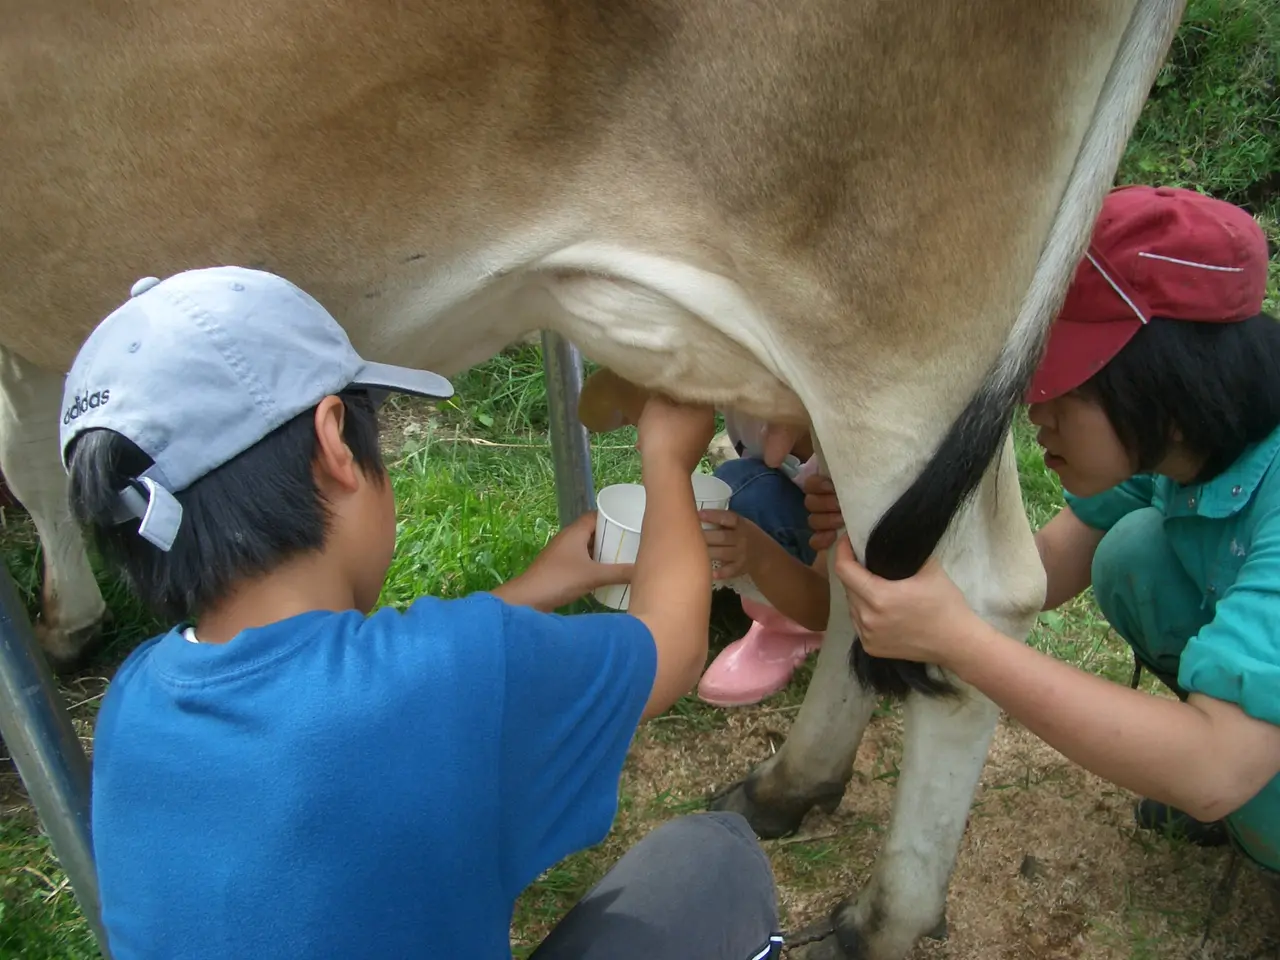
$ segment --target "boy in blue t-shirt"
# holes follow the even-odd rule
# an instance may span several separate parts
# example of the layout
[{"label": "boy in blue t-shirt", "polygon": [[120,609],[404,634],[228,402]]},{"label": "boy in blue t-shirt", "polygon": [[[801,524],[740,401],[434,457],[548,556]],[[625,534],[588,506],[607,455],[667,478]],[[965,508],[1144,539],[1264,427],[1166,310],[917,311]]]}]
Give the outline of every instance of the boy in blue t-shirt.
[{"label": "boy in blue t-shirt", "polygon": [[[395,546],[395,502],[378,452],[377,401],[388,390],[448,398],[453,387],[436,374],[364,362],[325,308],[297,287],[269,273],[224,266],[145,281],[85,340],[67,379],[60,437],[75,515],[146,606],[178,625],[135,649],[113,678],[96,724],[92,824],[105,929],[114,958],[508,958],[513,902],[527,885],[561,858],[605,838],[614,817],[620,771],[638,721],[661,713],[695,684],[706,657],[711,570],[688,479],[713,432],[712,411],[651,400],[637,426],[648,505],[639,555],[633,568],[597,564],[590,558],[591,516],[558,533],[527,571],[492,591],[450,601],[424,596],[403,612],[375,605]],[[775,892],[767,861],[742,817],[705,814],[674,821],[649,835],[565,918],[535,954],[536,960],[654,957],[754,960],[779,954]],[[549,612],[620,578],[632,581],[630,613],[559,616]]]}]

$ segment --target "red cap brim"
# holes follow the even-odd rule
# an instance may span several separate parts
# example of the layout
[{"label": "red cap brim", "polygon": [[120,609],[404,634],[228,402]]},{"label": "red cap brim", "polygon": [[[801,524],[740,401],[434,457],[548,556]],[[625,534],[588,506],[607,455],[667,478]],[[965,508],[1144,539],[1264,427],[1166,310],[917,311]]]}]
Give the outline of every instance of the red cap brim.
[{"label": "red cap brim", "polygon": [[1080,386],[1100,370],[1121,350],[1144,324],[1136,318],[1102,323],[1059,320],[1052,325],[1045,354],[1023,399],[1028,403],[1042,403],[1062,395]]}]

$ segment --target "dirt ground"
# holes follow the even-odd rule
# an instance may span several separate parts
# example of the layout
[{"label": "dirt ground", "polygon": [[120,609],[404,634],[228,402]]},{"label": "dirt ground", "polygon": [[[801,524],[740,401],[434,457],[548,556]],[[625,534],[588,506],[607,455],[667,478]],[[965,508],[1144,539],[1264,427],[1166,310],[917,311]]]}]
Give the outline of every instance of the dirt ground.
[{"label": "dirt ground", "polygon": [[[949,889],[947,940],[922,942],[913,956],[941,960],[1087,958],[1192,957],[1217,960],[1280,958],[1280,926],[1263,880],[1249,867],[1242,868],[1226,911],[1219,913],[1202,950],[1204,919],[1229,862],[1225,851],[1199,849],[1137,832],[1132,823],[1132,796],[1079,769],[1022,728],[1004,719],[995,735]],[[824,919],[831,903],[863,882],[870,872],[893,801],[894,779],[880,774],[896,768],[900,738],[897,717],[874,718],[860,749],[853,782],[834,815],[811,814],[796,837],[766,843],[780,888],[786,930]],[[676,736],[658,726],[640,734],[627,767],[624,792],[651,796],[664,791],[676,802],[698,800],[707,790],[738,778],[784,739],[795,712],[756,708],[730,712],[722,729]],[[620,823],[619,838],[638,839],[646,826]]]},{"label": "dirt ground", "polygon": [[[1201,960],[1280,960],[1280,923],[1263,880],[1247,866],[1241,870],[1226,909],[1217,913],[1207,943],[1201,948],[1205,917],[1229,863],[1225,850],[1204,850],[1150,836],[1133,828],[1132,797],[1074,766],[1007,718],[998,727],[971,814],[949,891],[946,941],[922,941],[913,954],[914,960],[1100,960],[1186,958]],[[720,712],[700,709],[659,719],[638,734],[624,772],[623,801],[613,833],[591,856],[597,874],[664,819],[700,809],[708,792],[737,778],[784,741],[796,707],[765,706]],[[854,780],[835,814],[811,813],[797,836],[765,842],[778,882],[784,929],[791,931],[824,918],[832,903],[864,882],[874,862],[893,799],[900,738],[897,716],[873,718],[859,753]],[[22,786],[8,760],[0,766],[0,816],[29,815]],[[554,920],[526,925],[521,939],[536,943]],[[82,681],[66,694],[97,694],[98,683]],[[76,720],[82,735],[89,733],[87,721]]]}]

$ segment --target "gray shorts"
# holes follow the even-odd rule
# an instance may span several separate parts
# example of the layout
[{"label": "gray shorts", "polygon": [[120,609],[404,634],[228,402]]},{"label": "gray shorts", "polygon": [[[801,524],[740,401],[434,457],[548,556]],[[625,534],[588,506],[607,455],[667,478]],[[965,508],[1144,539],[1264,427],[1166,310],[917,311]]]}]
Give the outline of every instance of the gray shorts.
[{"label": "gray shorts", "polygon": [[575,905],[532,955],[531,960],[721,960],[776,960],[781,956],[782,938],[779,929],[776,888],[769,861],[745,819],[735,813],[714,812],[685,816],[661,825],[625,854],[606,876]]}]

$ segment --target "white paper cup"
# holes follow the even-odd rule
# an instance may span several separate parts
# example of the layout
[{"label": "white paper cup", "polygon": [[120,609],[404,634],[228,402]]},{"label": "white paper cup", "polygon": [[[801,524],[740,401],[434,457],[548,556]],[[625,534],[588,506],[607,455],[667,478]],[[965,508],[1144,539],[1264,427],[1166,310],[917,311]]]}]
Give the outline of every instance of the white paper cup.
[{"label": "white paper cup", "polygon": [[[732,489],[728,483],[712,475],[697,473],[692,475],[693,491],[697,510],[728,510]],[[701,524],[703,529],[716,529],[718,525],[705,522]]]},{"label": "white paper cup", "polygon": [[[601,489],[597,495],[597,521],[594,544],[594,559],[602,563],[634,563],[638,553],[640,534],[645,508],[645,488],[639,484],[616,484]],[[594,591],[595,598],[604,605],[617,610],[627,610],[629,605],[630,584],[616,584],[601,587]]]},{"label": "white paper cup", "polygon": [[[597,520],[594,544],[594,559],[602,563],[634,563],[637,557],[646,502],[645,489],[641,484],[616,484],[601,489],[596,497]],[[727,509],[733,489],[724,481],[711,475],[695,473],[691,475],[692,489],[697,509]],[[598,601],[612,609],[628,610],[631,584],[615,584],[597,588],[593,594]],[[703,529],[715,529],[716,524],[702,523]]]}]

